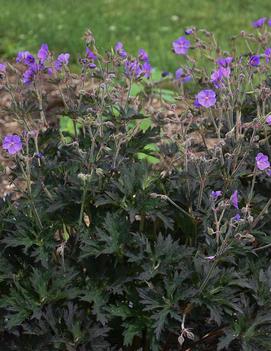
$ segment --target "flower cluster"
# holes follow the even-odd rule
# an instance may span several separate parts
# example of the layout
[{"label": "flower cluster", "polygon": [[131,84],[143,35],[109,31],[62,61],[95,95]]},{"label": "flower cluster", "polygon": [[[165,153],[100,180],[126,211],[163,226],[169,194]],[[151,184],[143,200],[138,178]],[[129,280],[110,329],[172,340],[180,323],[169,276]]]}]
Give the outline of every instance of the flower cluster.
[{"label": "flower cluster", "polygon": [[271,19],[266,20],[268,19],[265,17],[262,18],[260,18],[257,20],[252,22],[252,26],[255,28],[259,28],[263,27],[263,26],[267,21],[268,26],[271,26]]},{"label": "flower cluster", "polygon": [[17,63],[22,63],[26,65],[27,67],[26,71],[24,72],[22,80],[25,85],[29,85],[34,79],[36,75],[40,72],[46,72],[51,75],[51,68],[44,65],[47,60],[49,56],[49,52],[48,45],[46,44],[42,44],[37,54],[37,59],[28,51],[22,51],[18,53],[16,60]]},{"label": "flower cluster", "polygon": [[121,42],[117,42],[114,48],[114,50],[124,61],[124,67],[125,75],[131,80],[137,80],[143,77],[148,78],[150,78],[151,75],[152,67],[150,63],[148,53],[142,48],[138,50],[138,57],[136,58],[129,58],[127,53],[124,48],[123,44]]},{"label": "flower cluster", "polygon": [[[50,61],[51,57],[48,46],[47,44],[42,44],[35,58],[29,51],[20,51],[17,56],[16,61],[17,63],[21,63],[27,66],[26,70],[23,74],[22,81],[25,85],[29,85],[33,82],[35,78],[40,72],[48,74],[50,77],[54,71],[57,72],[61,71],[63,67],[68,65],[69,61],[70,55],[69,53],[64,53],[60,54],[54,62]],[[45,65],[48,61],[49,65]]]},{"label": "flower cluster", "polygon": [[227,80],[230,76],[231,72],[231,68],[230,66],[233,60],[233,57],[227,57],[225,58],[221,58],[217,60],[218,68],[212,73],[210,78],[210,82],[214,84],[215,88],[220,88],[222,85],[225,79]]}]

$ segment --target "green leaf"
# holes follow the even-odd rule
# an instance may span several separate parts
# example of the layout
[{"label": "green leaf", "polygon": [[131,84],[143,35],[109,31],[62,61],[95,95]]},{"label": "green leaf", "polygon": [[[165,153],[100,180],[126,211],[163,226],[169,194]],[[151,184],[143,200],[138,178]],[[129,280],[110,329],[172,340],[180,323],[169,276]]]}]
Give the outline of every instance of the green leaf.
[{"label": "green leaf", "polygon": [[142,152],[139,152],[135,155],[137,156],[139,160],[146,160],[148,163],[153,164],[157,164],[161,161],[159,159],[155,157]]},{"label": "green leaf", "polygon": [[219,340],[219,342],[217,346],[217,351],[221,351],[222,350],[228,349],[228,348],[233,340],[235,340],[237,336],[236,336],[232,330],[227,330],[224,336],[222,336]]},{"label": "green leaf", "polygon": [[142,333],[142,324],[133,324],[133,322],[131,322],[127,321],[129,322],[122,324],[126,327],[123,333],[124,339],[124,346],[128,346],[131,345],[135,336],[140,336]]},{"label": "green leaf", "polygon": [[141,119],[140,126],[141,129],[144,133],[147,129],[151,128],[152,124],[152,120],[149,116],[148,118],[146,118],[142,120]]},{"label": "green leaf", "polygon": [[176,101],[175,97],[176,93],[174,91],[167,89],[156,89],[155,88],[154,93],[161,97],[164,101],[171,103],[176,103]]},{"label": "green leaf", "polygon": [[138,95],[140,92],[144,90],[144,88],[141,84],[137,83],[132,83],[131,89],[130,92],[130,96],[134,97]]}]

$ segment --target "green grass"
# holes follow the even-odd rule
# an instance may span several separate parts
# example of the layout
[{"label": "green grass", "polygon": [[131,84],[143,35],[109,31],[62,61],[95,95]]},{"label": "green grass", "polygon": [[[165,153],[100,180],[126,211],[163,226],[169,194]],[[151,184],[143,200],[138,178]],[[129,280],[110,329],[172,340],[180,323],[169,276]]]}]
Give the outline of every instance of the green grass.
[{"label": "green grass", "polygon": [[118,40],[123,42],[128,51],[135,54],[138,48],[143,47],[150,52],[152,64],[166,70],[176,68],[178,64],[178,58],[171,53],[171,42],[183,33],[185,27],[193,25],[213,31],[222,42],[225,49],[227,48],[226,40],[232,35],[237,34],[241,29],[249,30],[251,21],[259,17],[271,15],[270,8],[270,0],[257,1],[253,0],[14,0],[10,1],[0,0],[0,55],[8,57],[12,57],[19,50],[25,49],[36,51],[42,42],[47,42],[51,50],[58,52],[69,51],[75,60],[83,48],[82,34],[86,28],[91,28],[96,38],[97,46],[103,50],[113,45]]}]

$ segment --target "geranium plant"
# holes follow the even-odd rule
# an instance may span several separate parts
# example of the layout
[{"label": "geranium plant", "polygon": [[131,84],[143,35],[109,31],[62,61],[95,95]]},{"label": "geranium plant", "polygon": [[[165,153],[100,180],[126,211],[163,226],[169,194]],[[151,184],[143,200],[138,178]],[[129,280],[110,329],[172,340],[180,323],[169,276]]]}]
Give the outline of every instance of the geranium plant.
[{"label": "geranium plant", "polygon": [[[234,38],[236,49],[229,52],[221,51],[212,33],[192,27],[185,30],[185,34],[171,43],[176,58],[176,73],[164,72],[158,77],[145,50],[140,49],[136,58],[131,56],[120,42],[103,55],[96,49],[94,37],[89,30],[85,35],[86,46],[84,55],[79,59],[80,75],[69,70],[70,54],[53,55],[45,43],[35,56],[25,50],[17,55],[16,64],[0,64],[2,87],[10,97],[10,103],[5,112],[18,121],[18,131],[3,137],[3,152],[10,163],[7,175],[14,191],[6,195],[0,202],[1,223],[0,308],[0,343],[4,350],[82,351],[97,350],[236,350],[252,351],[271,349],[271,273],[270,258],[271,154],[270,57],[271,33],[269,29],[270,21],[261,19],[253,23],[253,34],[242,32]],[[248,49],[244,54],[237,52],[239,40],[243,40]]]}]

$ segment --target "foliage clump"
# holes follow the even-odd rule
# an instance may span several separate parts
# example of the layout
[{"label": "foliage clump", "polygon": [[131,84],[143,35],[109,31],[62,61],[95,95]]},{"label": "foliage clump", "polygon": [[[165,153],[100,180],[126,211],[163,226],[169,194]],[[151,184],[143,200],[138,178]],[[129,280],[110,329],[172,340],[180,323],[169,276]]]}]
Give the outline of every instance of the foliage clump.
[{"label": "foliage clump", "polygon": [[[55,60],[46,43],[42,45],[36,57],[26,51],[18,53],[17,65],[1,65],[2,88],[10,95],[11,101],[7,111],[21,126],[20,135],[8,135],[3,138],[3,148],[13,163],[8,170],[9,179],[14,185],[14,192],[1,200],[0,247],[0,344],[5,350],[78,351],[101,350],[271,350],[271,291],[270,239],[271,171],[270,164],[271,112],[270,65],[270,35],[263,21],[257,34],[242,33],[233,40],[244,39],[249,51],[242,55],[222,52],[211,33],[194,28],[186,29],[186,36],[173,41],[173,50],[183,62],[174,75],[164,71],[161,78],[152,69],[147,53],[141,49],[137,58],[131,57],[120,42],[103,56],[97,51],[92,33],[86,32],[86,54],[79,60],[81,72],[77,75],[69,70],[69,53],[62,53]],[[52,112],[47,86],[53,86],[61,104]]]}]

